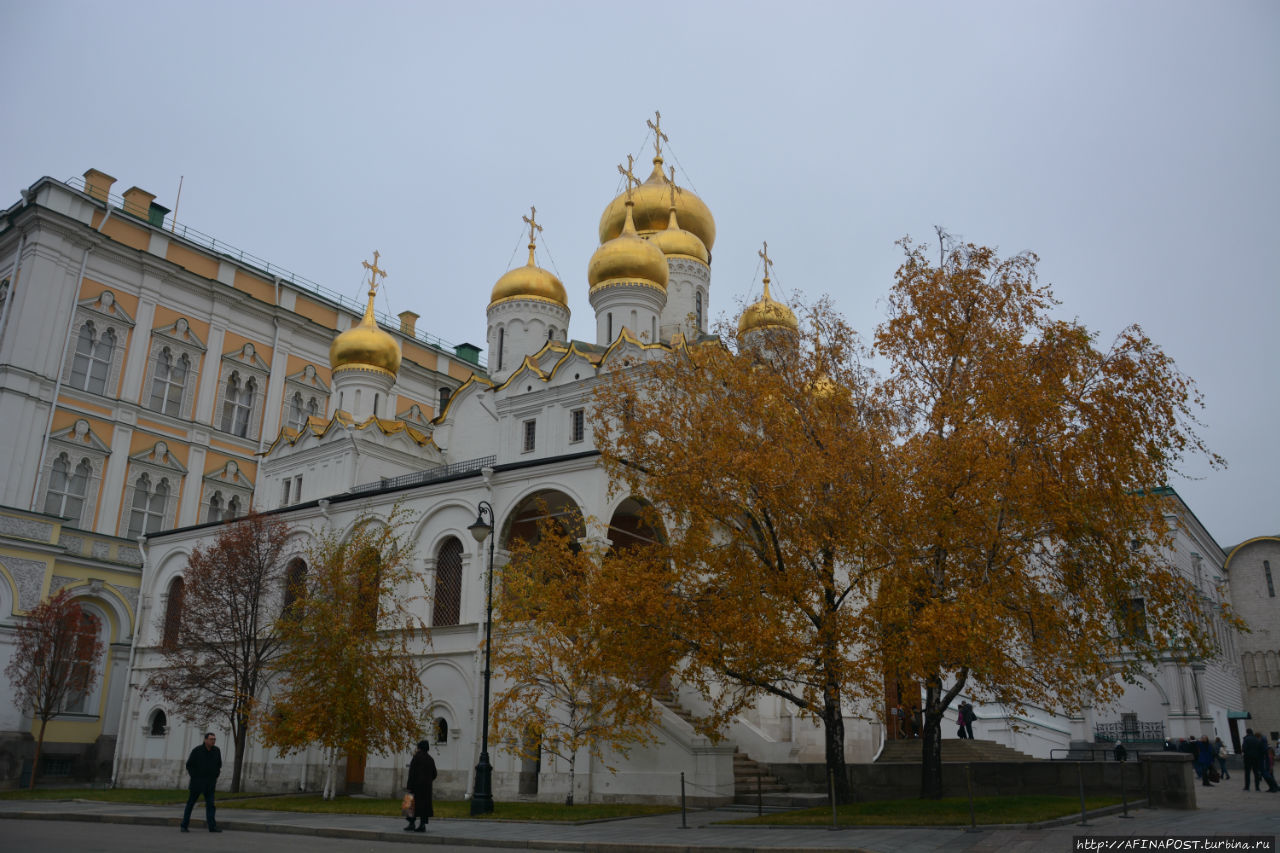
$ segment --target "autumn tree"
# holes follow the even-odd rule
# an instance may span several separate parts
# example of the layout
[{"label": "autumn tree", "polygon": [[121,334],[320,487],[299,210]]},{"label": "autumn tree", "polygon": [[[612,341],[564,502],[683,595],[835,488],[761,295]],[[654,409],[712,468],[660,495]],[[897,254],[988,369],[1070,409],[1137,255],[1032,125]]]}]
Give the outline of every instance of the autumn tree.
[{"label": "autumn tree", "polygon": [[574,535],[583,525],[550,517],[540,524],[535,542],[514,542],[497,591],[497,631],[492,662],[504,686],[492,707],[496,737],[512,751],[532,760],[540,750],[561,758],[568,765],[569,787],[566,804],[573,805],[576,759],[584,749],[611,772],[607,749],[626,757],[632,746],[653,743],[660,712],[646,688],[653,677],[670,669],[673,647],[660,633],[636,629],[662,618],[655,610],[639,621],[617,619],[623,611],[634,617],[647,602],[635,600],[625,572],[619,570],[617,554],[583,549]]},{"label": "autumn tree", "polygon": [[184,573],[178,625],[160,624],[160,630],[166,639],[159,649],[164,663],[148,677],[147,690],[164,697],[179,717],[199,726],[215,719],[225,719],[232,736],[234,757],[230,791],[240,791],[247,736],[257,721],[260,700],[272,673],[272,667],[281,650],[279,619],[286,594],[283,558],[291,528],[279,519],[254,513],[219,528],[212,543],[194,549]]},{"label": "autumn tree", "polygon": [[[1169,650],[1192,657],[1214,653],[1201,598],[1159,552],[1172,543],[1164,503],[1149,490],[1167,483],[1187,454],[1209,454],[1195,430],[1201,402],[1194,385],[1136,324],[1106,345],[1077,321],[1054,319],[1052,290],[1037,280],[1035,254],[1000,258],[993,249],[955,241],[940,231],[937,247],[902,241],[905,256],[888,299],[888,316],[876,332],[876,349],[889,365],[884,391],[899,416],[891,455],[893,504],[877,521],[878,535],[893,554],[892,566],[866,578],[862,592],[870,603],[858,631],[863,646],[886,664],[886,677],[924,686],[921,796],[941,797],[940,723],[959,692],[1019,709],[1029,704],[1060,709],[1076,709],[1088,696],[1106,701],[1116,671],[1128,678]],[[1146,633],[1119,628],[1137,599],[1145,606]]]},{"label": "autumn tree", "polygon": [[844,709],[849,700],[878,678],[878,665],[858,648],[859,589],[868,575],[883,570],[888,555],[875,536],[890,440],[889,408],[879,399],[863,348],[853,330],[822,300],[803,311],[803,322],[757,330],[736,346],[732,330],[720,329],[724,343],[692,345],[609,374],[598,393],[593,421],[597,448],[616,488],[644,497],[654,509],[653,523],[667,530],[663,541],[618,553],[612,571],[625,578],[642,612],[618,601],[615,619],[639,623],[670,638],[680,659],[678,678],[699,693],[709,712],[697,721],[703,732],[716,737],[732,717],[766,694],[778,697],[823,726],[826,762],[840,802],[850,798],[845,762]]},{"label": "autumn tree", "polygon": [[89,692],[97,680],[104,647],[100,638],[97,619],[73,599],[69,591],[63,590],[31,611],[18,627],[13,656],[5,671],[13,689],[13,699],[17,707],[40,721],[29,785],[35,787],[47,724],[50,719],[63,711],[69,703]]},{"label": "autumn tree", "polygon": [[412,520],[409,513],[397,507],[386,519],[363,517],[345,537],[329,527],[316,532],[308,552],[305,582],[281,627],[282,652],[275,665],[280,678],[273,696],[275,708],[264,729],[264,742],[285,754],[318,745],[324,750],[326,765],[324,797],[329,800],[335,793],[335,769],[340,755],[362,763],[369,752],[384,753],[400,750],[418,738],[427,695],[413,653],[413,642],[424,633],[421,621],[413,611],[423,592],[420,578],[414,573],[404,533]]}]

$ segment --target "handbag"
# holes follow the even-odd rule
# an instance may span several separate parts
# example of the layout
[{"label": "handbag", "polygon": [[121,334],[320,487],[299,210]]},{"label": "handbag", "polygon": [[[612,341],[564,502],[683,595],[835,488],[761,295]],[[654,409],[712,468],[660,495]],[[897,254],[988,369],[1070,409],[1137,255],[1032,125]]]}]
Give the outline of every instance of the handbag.
[{"label": "handbag", "polygon": [[414,795],[411,793],[406,793],[403,798],[401,808],[402,816],[406,818],[411,819],[415,817],[415,806]]}]

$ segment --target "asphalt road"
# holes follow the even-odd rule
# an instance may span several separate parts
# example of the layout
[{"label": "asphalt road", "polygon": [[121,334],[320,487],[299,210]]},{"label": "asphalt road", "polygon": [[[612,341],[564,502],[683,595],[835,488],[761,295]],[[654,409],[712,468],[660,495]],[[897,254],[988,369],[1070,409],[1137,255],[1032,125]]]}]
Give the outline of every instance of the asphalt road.
[{"label": "asphalt road", "polygon": [[[257,850],[273,853],[400,853],[414,849],[417,845],[401,843],[329,838],[281,833],[260,833],[237,831],[214,833],[193,827],[190,833],[182,834],[177,828],[88,822],[65,822],[41,820],[4,820],[0,825],[0,851],[7,853],[185,853],[252,853]],[[446,845],[433,844],[429,831],[419,836],[430,851],[465,851],[473,853],[511,853],[510,848]]]}]

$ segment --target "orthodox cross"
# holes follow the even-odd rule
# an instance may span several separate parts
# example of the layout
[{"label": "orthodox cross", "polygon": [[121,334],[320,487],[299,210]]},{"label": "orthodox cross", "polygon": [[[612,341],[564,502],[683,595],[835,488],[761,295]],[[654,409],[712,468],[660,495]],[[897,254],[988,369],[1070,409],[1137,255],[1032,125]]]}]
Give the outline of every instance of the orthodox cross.
[{"label": "orthodox cross", "polygon": [[766,283],[769,281],[770,275],[770,268],[773,263],[767,255],[767,241],[763,241],[763,250],[758,252],[759,257],[762,258],[764,269],[764,279]]},{"label": "orthodox cross", "polygon": [[676,199],[677,193],[684,192],[681,188],[677,186],[674,179],[675,175],[675,168],[673,165],[670,169],[670,175],[669,180],[671,199],[671,207],[676,208]]},{"label": "orthodox cross", "polygon": [[531,212],[529,217],[522,216],[523,222],[529,225],[529,235],[530,247],[535,243],[535,232],[540,232],[544,229],[540,224],[536,223],[536,207],[531,205]]},{"label": "orthodox cross", "polygon": [[654,143],[655,149],[655,159],[661,159],[661,146],[662,142],[667,142],[669,139],[666,134],[661,131],[660,126],[660,112],[655,109],[655,121],[646,121],[647,126],[654,131],[655,137]]},{"label": "orthodox cross", "polygon": [[373,253],[373,263],[371,264],[367,261],[362,261],[363,267],[369,270],[371,278],[370,285],[370,290],[371,294],[376,291],[377,285],[377,279],[380,274],[385,279],[387,271],[378,267],[379,252],[375,250]]},{"label": "orthodox cross", "polygon": [[637,188],[642,182],[634,175],[633,171],[634,157],[628,153],[627,158],[628,162],[627,167],[617,166],[619,173],[625,176],[627,183],[626,193],[628,201],[631,201],[633,183]]}]

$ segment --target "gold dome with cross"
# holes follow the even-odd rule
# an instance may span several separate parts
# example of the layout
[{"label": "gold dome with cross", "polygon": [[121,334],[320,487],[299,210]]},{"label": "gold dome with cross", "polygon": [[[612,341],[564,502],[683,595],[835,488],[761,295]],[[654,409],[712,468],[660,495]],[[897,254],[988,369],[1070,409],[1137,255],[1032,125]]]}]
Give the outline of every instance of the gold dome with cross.
[{"label": "gold dome with cross", "polygon": [[374,302],[379,276],[386,277],[386,271],[378,266],[379,252],[374,251],[372,265],[366,260],[361,264],[370,271],[370,285],[366,310],[360,322],[337,336],[330,346],[329,360],[333,373],[351,369],[362,369],[389,374],[394,377],[398,372],[402,356],[400,346],[396,339],[378,326],[374,314]]},{"label": "gold dome with cross", "polygon": [[[632,219],[634,227],[641,236],[664,230],[669,226],[670,186],[675,182],[663,172],[662,142],[669,140],[660,127],[660,113],[655,112],[656,122],[647,120],[647,124],[654,132],[654,148],[653,169],[649,177],[632,191],[621,193],[610,202],[601,216],[598,233],[602,244],[622,234],[626,217],[627,196],[633,201]],[[697,236],[709,254],[714,245],[716,234],[715,222],[708,207],[696,194],[686,188],[682,188],[675,202],[680,227]]]},{"label": "gold dome with cross", "polygon": [[510,270],[497,280],[492,290],[490,306],[509,300],[520,299],[529,299],[545,301],[567,308],[567,293],[561,281],[553,273],[535,265],[535,247],[536,233],[544,229],[536,221],[536,207],[531,206],[531,215],[521,219],[529,226],[528,261],[526,265]]},{"label": "gold dome with cross", "polygon": [[745,309],[739,319],[738,328],[739,337],[754,330],[771,329],[778,329],[793,333],[798,332],[799,325],[795,314],[784,304],[772,298],[769,287],[771,281],[769,271],[773,263],[767,254],[767,243],[765,241],[763,250],[758,253],[764,265],[763,290],[762,298]]}]

